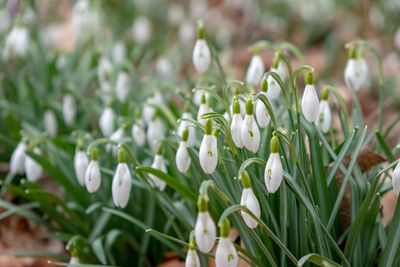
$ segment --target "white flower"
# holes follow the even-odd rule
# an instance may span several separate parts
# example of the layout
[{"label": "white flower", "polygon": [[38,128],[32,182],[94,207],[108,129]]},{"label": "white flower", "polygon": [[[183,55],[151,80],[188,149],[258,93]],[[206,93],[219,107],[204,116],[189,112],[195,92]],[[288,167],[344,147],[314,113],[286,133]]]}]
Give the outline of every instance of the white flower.
[{"label": "white flower", "polygon": [[[246,110],[245,108],[246,102],[238,96],[237,97],[238,101],[240,105],[240,113],[242,116],[243,118],[246,114]],[[233,115],[233,103],[234,105],[233,101],[230,107],[230,114]],[[239,93],[240,92],[235,92],[235,95],[238,95]],[[228,116],[229,118],[229,115]]]},{"label": "white flower", "polygon": [[258,85],[260,82],[265,72],[265,69],[263,61],[260,55],[256,54],[252,56],[250,64],[247,70],[246,77],[246,83],[254,85]]},{"label": "white flower", "polygon": [[132,136],[136,145],[140,147],[141,147],[145,144],[146,138],[145,133],[143,129],[143,122],[142,124],[141,121],[134,124],[133,123],[132,130]]},{"label": "white flower", "polygon": [[[265,128],[269,123],[270,121],[270,117],[266,109],[266,107],[264,103],[259,99],[258,99],[256,103],[256,117],[258,124],[261,128]],[[267,93],[263,92],[260,92],[263,94],[267,96]]]},{"label": "white flower", "polygon": [[399,50],[400,50],[400,26],[396,31],[395,33],[394,40],[395,47]]},{"label": "white flower", "polygon": [[240,101],[235,100],[233,104],[233,113],[231,125],[231,133],[233,141],[238,148],[242,148],[244,145],[241,136],[241,131],[243,123],[243,119],[241,113],[240,115],[241,108],[239,102]]},{"label": "white flower", "polygon": [[199,157],[200,163],[202,168],[205,173],[209,174],[213,173],[216,167],[218,162],[218,158],[217,139],[214,135],[211,134],[212,130],[212,124],[211,120],[207,120],[206,124],[205,125],[205,132],[201,145],[200,144]]},{"label": "white flower", "polygon": [[94,15],[90,8],[90,4],[88,0],[78,0],[73,7],[72,11],[71,16],[72,25],[76,33],[80,34],[82,31],[87,30],[92,26],[92,23],[94,19]]},{"label": "white flower", "polygon": [[[251,187],[247,188],[244,188],[242,193],[240,205],[247,207],[257,218],[260,218],[261,211],[260,210],[260,206],[258,201]],[[241,211],[241,216],[242,214],[243,219],[248,227],[253,229],[253,228],[257,227],[258,223],[247,213],[243,211]]]},{"label": "white flower", "polygon": [[189,249],[186,258],[185,263],[185,267],[201,267],[199,258],[197,254],[196,250],[193,250]]},{"label": "white flower", "polygon": [[113,133],[114,129],[114,121],[115,115],[114,110],[110,107],[106,107],[108,108],[105,108],[100,117],[99,121],[99,125],[103,136],[108,137]]},{"label": "white flower", "polygon": [[101,182],[101,175],[99,165],[97,159],[97,155],[95,159],[94,160],[92,155],[92,159],[89,164],[86,171],[85,176],[85,184],[87,189],[89,193],[92,193],[98,190],[100,186]]},{"label": "white flower", "polygon": [[195,239],[197,247],[201,252],[206,253],[210,252],[214,246],[215,241],[216,237],[216,226],[211,216],[207,210],[203,212],[199,211],[195,225]]},{"label": "white flower", "polygon": [[310,122],[314,122],[318,117],[319,111],[319,101],[314,84],[313,83],[313,76],[312,72],[308,72],[306,75],[306,86],[303,95],[302,100],[302,104],[301,106],[304,117]]},{"label": "white flower", "polygon": [[182,140],[177,151],[176,156],[176,165],[178,169],[181,173],[185,173],[188,169],[190,165],[191,161],[190,155],[189,155],[187,147],[188,147],[188,142]]},{"label": "white flower", "polygon": [[112,76],[113,69],[112,65],[110,61],[107,57],[103,56],[100,60],[97,70],[97,74],[100,85],[103,87],[103,83],[107,83],[110,82],[111,74]]},{"label": "white flower", "polygon": [[319,126],[323,133],[327,133],[329,131],[331,124],[332,117],[331,112],[328,101],[326,100],[321,100],[319,107],[319,117],[316,121],[316,125]]},{"label": "white flower", "polygon": [[266,187],[269,193],[275,193],[278,189],[282,181],[283,175],[283,171],[279,153],[275,152],[277,153],[271,153],[268,159],[265,170],[264,176]]},{"label": "white flower", "polygon": [[200,104],[197,118],[199,122],[200,123],[204,125],[206,121],[206,119],[200,117],[203,115],[207,113],[212,112],[212,110],[209,106],[206,100],[206,98],[205,94],[203,94],[201,100],[201,104]]},{"label": "white flower", "polygon": [[[195,143],[196,137],[196,129],[193,127],[188,127],[191,124],[187,121],[183,120],[181,120],[178,127],[177,132],[178,136],[182,137],[183,132],[186,128],[187,126],[188,128],[189,132],[189,136],[188,143],[193,145]],[[191,119],[193,118],[191,113],[187,112],[184,112],[182,115],[182,119]]]},{"label": "white flower", "polygon": [[153,105],[162,105],[163,103],[163,99],[162,95],[158,92],[154,94],[154,96],[148,98],[147,100],[147,104],[144,105],[142,115],[143,113],[143,119],[145,123],[149,123],[153,118],[156,110],[154,106],[153,108]]},{"label": "white flower", "polygon": [[241,130],[241,138],[244,145],[247,149],[254,153],[256,153],[258,150],[260,142],[260,133],[256,122],[253,113],[253,105],[251,100],[248,100],[246,104],[246,114]]},{"label": "white flower", "polygon": [[148,123],[147,134],[147,139],[149,144],[153,151],[157,148],[157,144],[156,141],[161,139],[164,138],[166,129],[165,130],[165,126],[162,120],[158,117],[155,118]]},{"label": "white flower", "polygon": [[51,137],[53,137],[57,135],[58,127],[58,125],[56,117],[53,111],[49,110],[47,110],[44,114],[44,124],[45,132]]},{"label": "white flower", "polygon": [[85,185],[85,175],[89,162],[89,161],[88,157],[84,151],[77,149],[75,154],[74,157],[74,168],[76,176],[80,185],[83,186]]},{"label": "white flower", "polygon": [[25,150],[26,152],[27,146],[24,142],[21,141],[17,146],[13,152],[11,156],[10,163],[10,172],[14,174],[20,174],[20,175],[24,174]]},{"label": "white flower", "polygon": [[350,88],[354,88],[357,92],[361,87],[366,81],[368,76],[368,66],[365,60],[361,58],[362,59],[349,58],[346,65],[345,70],[345,79],[346,85]]},{"label": "white flower", "polygon": [[[69,264],[71,264],[71,266],[73,265],[80,264],[79,258],[77,257],[72,256],[70,259]],[[67,266],[70,267],[70,265]]]},{"label": "white flower", "polygon": [[142,16],[137,18],[136,18],[134,22],[133,21],[132,29],[133,39],[138,43],[142,45],[146,44],[151,38],[152,36],[152,27],[151,23],[148,18]]},{"label": "white flower", "polygon": [[7,60],[10,56],[14,55],[20,57],[21,57],[25,56],[27,52],[29,47],[30,41],[29,33],[27,28],[22,26],[14,26],[10,32],[7,36],[5,44],[4,52],[4,56]]},{"label": "white flower", "polygon": [[400,191],[400,162],[398,163],[397,163],[396,167],[392,175],[392,181],[393,189],[394,193],[398,196]]},{"label": "white flower", "polygon": [[158,59],[155,66],[156,71],[159,75],[164,77],[167,78],[172,76],[172,72],[173,68],[170,61],[166,58],[164,57],[162,57]]},{"label": "white flower", "polygon": [[193,63],[196,69],[199,73],[203,73],[207,71],[210,65],[211,61],[211,53],[207,43],[205,39],[198,39],[196,42],[193,52],[193,56],[192,57]]},{"label": "white flower", "polygon": [[64,121],[68,126],[71,126],[73,123],[75,119],[77,111],[76,103],[74,98],[72,95],[68,94],[65,94],[63,98],[62,113]]},{"label": "white flower", "polygon": [[[37,163],[34,159],[27,155],[25,155],[24,165],[25,167],[25,172],[27,177],[29,181],[34,182],[38,180],[42,175],[43,173],[43,169],[41,165]],[[41,152],[39,148],[35,147],[33,151],[35,154],[40,155],[41,155]]]},{"label": "white flower", "polygon": [[[266,94],[269,99],[276,99],[279,97],[281,90],[281,88],[279,84],[275,79],[274,77],[270,75],[267,79],[268,85],[268,90]],[[269,70],[272,71],[274,71],[274,69]]]},{"label": "white flower", "polygon": [[121,41],[119,41],[114,44],[112,54],[113,54],[113,58],[115,63],[122,63],[124,60],[126,56],[126,48],[125,44]]},{"label": "white flower", "polygon": [[220,237],[216,251],[215,257],[215,261],[216,267],[233,267],[237,266],[238,262],[238,256],[235,248],[232,242],[229,237]]},{"label": "white flower", "polygon": [[125,208],[128,202],[130,194],[131,186],[131,175],[128,167],[126,163],[127,162],[119,162],[114,176],[113,178],[112,187],[112,193],[114,204],[118,207]]},{"label": "white flower", "polygon": [[[167,173],[167,170],[162,155],[157,153],[155,156],[153,164],[150,166],[153,168],[161,171],[165,173]],[[157,176],[150,174],[149,175],[149,176],[155,186],[161,191],[162,191],[165,189],[166,185],[166,183],[162,180],[157,177]]]},{"label": "white flower", "polygon": [[126,100],[126,99],[129,93],[130,85],[130,80],[129,75],[125,72],[120,72],[117,78],[116,87],[116,93],[117,99],[121,102],[127,101]]},{"label": "white flower", "polygon": [[280,77],[283,82],[285,82],[286,78],[286,72],[284,64],[282,60],[280,60],[278,64],[278,67],[275,69],[271,69],[271,71],[275,71]]},{"label": "white flower", "polygon": [[[113,132],[109,138],[111,140],[115,142],[120,142],[124,135],[124,130],[121,126],[121,128],[119,128],[115,131]],[[115,145],[107,144],[106,147],[106,151],[108,151],[112,150],[113,154],[115,155],[117,153],[118,149],[119,148]]]},{"label": "white flower", "polygon": [[104,81],[100,83],[100,89],[99,87],[100,92],[100,96],[101,96],[103,102],[109,104],[107,103],[111,103],[113,99],[113,89],[109,81]]}]

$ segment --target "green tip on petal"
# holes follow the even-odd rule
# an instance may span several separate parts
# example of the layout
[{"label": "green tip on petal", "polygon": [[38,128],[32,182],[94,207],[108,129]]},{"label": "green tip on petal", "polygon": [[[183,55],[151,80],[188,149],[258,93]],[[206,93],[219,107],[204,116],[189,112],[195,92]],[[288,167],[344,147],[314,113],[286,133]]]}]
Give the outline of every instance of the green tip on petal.
[{"label": "green tip on petal", "polygon": [[126,161],[125,153],[123,149],[120,147],[118,151],[118,162],[121,163],[125,163]]},{"label": "green tip on petal", "polygon": [[328,88],[324,88],[322,94],[322,100],[327,100],[329,96],[329,92]]},{"label": "green tip on petal", "polygon": [[184,111],[186,112],[190,112],[190,109],[188,104],[185,104],[184,107]]},{"label": "green tip on petal", "polygon": [[199,21],[197,27],[198,40],[199,39],[204,39],[205,37],[205,32],[204,25],[202,21]]},{"label": "green tip on petal", "polygon": [[274,56],[273,64],[273,68],[277,69],[278,68],[279,60],[279,54],[276,54],[275,58]]},{"label": "green tip on petal", "polygon": [[194,231],[193,229],[190,233],[189,244],[189,249],[192,250],[196,250],[195,235]]},{"label": "green tip on petal", "polygon": [[205,135],[211,135],[212,133],[212,121],[211,119],[207,119],[207,120],[204,126],[204,131]]},{"label": "green tip on petal", "polygon": [[201,97],[201,104],[206,104],[206,97],[204,93]]},{"label": "green tip on petal", "polygon": [[83,150],[83,143],[81,139],[77,139],[77,146],[78,150]]},{"label": "green tip on petal", "polygon": [[234,100],[233,107],[233,114],[239,114],[241,113],[239,101],[238,100]]},{"label": "green tip on petal", "polygon": [[251,188],[251,182],[250,177],[247,171],[244,171],[241,176],[241,180],[242,182],[243,188]]},{"label": "green tip on petal", "polygon": [[234,94],[236,95],[240,94],[240,92],[239,88],[236,88]]},{"label": "green tip on petal", "polygon": [[188,127],[186,127],[183,132],[182,135],[182,141],[186,142],[188,139],[189,135],[189,131]]},{"label": "green tip on petal", "polygon": [[253,104],[251,99],[249,99],[246,103],[246,114],[249,115],[253,115]]},{"label": "green tip on petal", "polygon": [[229,220],[230,219],[225,218],[223,222],[219,223],[221,237],[226,238],[228,237],[230,232],[231,224]]},{"label": "green tip on petal", "polygon": [[305,76],[305,80],[307,85],[311,85],[314,84],[313,73],[310,71],[308,71]]},{"label": "green tip on petal", "polygon": [[271,148],[271,152],[274,153],[278,153],[279,151],[279,142],[278,137],[274,136],[273,136],[271,140],[271,144],[270,142]]},{"label": "green tip on petal", "polygon": [[199,212],[204,212],[208,211],[208,202],[205,196],[200,196],[198,200],[198,208]]},{"label": "green tip on petal", "polygon": [[157,151],[157,155],[162,155],[162,147],[163,146],[159,145]]},{"label": "green tip on petal", "polygon": [[262,92],[267,92],[268,90],[268,83],[266,78],[264,76],[261,81],[261,83],[260,87]]},{"label": "green tip on petal", "polygon": [[218,136],[220,132],[220,130],[219,129],[215,129],[213,134],[215,137],[219,137]]},{"label": "green tip on petal", "polygon": [[349,59],[355,59],[356,57],[356,50],[354,45],[351,45],[349,49],[349,56],[348,54]]},{"label": "green tip on petal", "polygon": [[260,55],[260,49],[259,45],[253,45],[252,47],[252,51],[254,55]]},{"label": "green tip on petal", "polygon": [[94,148],[91,153],[91,159],[95,161],[99,160],[98,159],[98,149],[96,148]]}]

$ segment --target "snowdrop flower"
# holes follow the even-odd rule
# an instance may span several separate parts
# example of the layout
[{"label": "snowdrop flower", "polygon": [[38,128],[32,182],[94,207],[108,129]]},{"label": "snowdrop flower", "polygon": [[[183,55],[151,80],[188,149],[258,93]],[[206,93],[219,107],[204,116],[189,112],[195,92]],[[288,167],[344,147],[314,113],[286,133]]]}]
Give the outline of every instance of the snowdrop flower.
[{"label": "snowdrop flower", "polygon": [[204,94],[203,93],[201,100],[201,104],[200,104],[197,118],[200,124],[201,123],[203,125],[205,124],[206,120],[207,119],[201,118],[203,115],[212,111],[208,104],[206,99],[206,95]]},{"label": "snowdrop flower", "polygon": [[329,91],[325,88],[323,91],[322,95],[322,99],[319,106],[319,115],[316,124],[321,129],[323,133],[327,133],[329,130],[331,125],[332,117],[331,112],[328,101]]},{"label": "snowdrop flower", "polygon": [[216,226],[208,210],[208,202],[205,196],[200,196],[198,203],[198,214],[195,225],[195,240],[197,247],[201,252],[206,253],[210,252],[214,246],[215,241],[216,237]]},{"label": "snowdrop flower", "polygon": [[346,85],[350,88],[354,88],[357,92],[366,81],[368,76],[368,67],[364,59],[363,58],[357,59],[356,58],[356,52],[354,48],[355,47],[351,47],[349,51],[349,58],[346,65],[345,70],[345,79]]},{"label": "snowdrop flower", "polygon": [[196,69],[199,73],[203,73],[206,72],[210,65],[211,61],[211,53],[207,43],[205,39],[204,40],[205,35],[203,23],[199,23],[198,28],[198,40],[197,40],[193,51],[193,55],[192,57],[193,63]]},{"label": "snowdrop flower", "polygon": [[110,61],[107,57],[103,56],[100,60],[97,70],[97,76],[100,84],[103,88],[103,83],[105,83],[110,82],[111,74],[112,76],[113,69],[112,65]]},{"label": "snowdrop flower", "polygon": [[102,113],[99,120],[99,125],[102,133],[104,137],[108,137],[113,133],[114,129],[114,124],[115,114],[114,110],[110,107],[106,107]]},{"label": "snowdrop flower", "polygon": [[[162,148],[163,147],[159,146],[157,153],[155,156],[153,164],[150,166],[154,169],[156,169],[161,171],[165,173],[167,173],[167,168],[166,168],[162,154]],[[155,187],[157,187],[160,191],[164,191],[166,184],[164,181],[160,179],[156,176],[155,175],[149,174],[149,176],[153,183]]]},{"label": "snowdrop flower", "polygon": [[145,144],[146,138],[144,130],[143,123],[139,118],[134,125],[133,123],[132,130],[132,136],[134,141],[137,146],[141,147]]},{"label": "snowdrop flower", "polygon": [[241,114],[240,112],[240,108],[241,108],[238,100],[234,100],[233,107],[233,113],[231,125],[231,133],[233,141],[238,148],[243,148],[244,145],[242,139],[241,135],[241,131],[243,123],[243,119]]},{"label": "snowdrop flower", "polygon": [[[266,107],[264,103],[259,99],[258,99],[256,103],[256,117],[258,124],[261,128],[265,128],[269,123],[270,121],[270,117],[266,110]],[[264,76],[261,82],[261,91],[260,93],[266,96],[267,96],[268,87],[268,83]]]},{"label": "snowdrop flower", "polygon": [[14,174],[20,174],[20,175],[24,174],[25,150],[26,152],[27,146],[24,141],[20,141],[17,146],[13,152],[11,156],[10,163],[10,172]]},{"label": "snowdrop flower", "polygon": [[[109,138],[112,141],[117,142],[119,143],[123,137],[125,132],[123,127],[121,127],[114,131]],[[106,146],[106,151],[108,151],[112,150],[112,152],[115,156],[118,150],[118,148],[116,145],[108,144]]]},{"label": "snowdrop flower", "polygon": [[251,99],[249,99],[246,104],[246,114],[241,130],[241,138],[244,145],[248,150],[254,153],[256,153],[258,150],[260,142],[260,133],[253,114],[253,104]]},{"label": "snowdrop flower", "polygon": [[394,40],[395,47],[399,50],[400,50],[400,26],[396,31],[395,33]]},{"label": "snowdrop flower", "polygon": [[251,84],[255,86],[255,85],[259,84],[265,72],[265,69],[263,61],[259,53],[259,49],[257,48],[255,49],[254,49],[250,64],[247,70],[246,77],[246,83]]},{"label": "snowdrop flower", "polygon": [[237,266],[238,262],[238,255],[236,250],[230,238],[229,237],[230,227],[231,229],[230,221],[226,218],[223,222],[219,224],[221,236],[218,242],[218,244],[215,255],[215,259],[216,267],[233,267]]},{"label": "snowdrop flower", "polygon": [[392,184],[394,193],[398,196],[400,191],[400,161],[396,166],[394,171],[392,175]]},{"label": "snowdrop flower", "polygon": [[182,140],[177,151],[176,156],[176,165],[178,169],[181,173],[185,173],[188,169],[190,165],[191,161],[190,155],[189,155],[187,147],[188,147],[189,130],[187,127],[183,132],[182,136]]},{"label": "snowdrop flower", "polygon": [[[188,127],[190,125],[190,123],[189,122],[184,120],[180,120],[179,125],[177,131],[178,136],[182,137],[183,131],[187,128],[187,126],[189,131],[189,136],[188,143],[192,145],[195,143],[196,137],[196,130],[194,127]],[[182,115],[182,119],[191,119],[193,118],[191,113],[187,110]],[[187,109],[186,106],[185,109]]]},{"label": "snowdrop flower", "polygon": [[[285,81],[287,77],[286,78],[286,73],[284,64],[282,60],[281,59],[280,61],[278,56],[273,60],[277,60],[278,61],[277,66],[275,69],[271,69],[271,71],[273,71],[277,73],[280,77],[283,82],[285,82]],[[275,66],[276,66],[276,64],[272,64]]]},{"label": "snowdrop flower", "polygon": [[[246,103],[243,99],[239,97],[240,91],[241,90],[237,89],[235,91],[235,95],[234,100],[237,100],[239,102],[240,108],[240,113],[242,116],[243,118],[246,114],[245,108],[246,104]],[[230,114],[233,115],[233,101],[230,107]]]},{"label": "snowdrop flower", "polygon": [[319,110],[319,100],[317,95],[316,92],[313,80],[313,76],[312,72],[307,72],[305,79],[306,81],[306,86],[303,95],[302,100],[302,104],[301,106],[304,117],[306,118],[308,122],[314,122],[318,118]]},{"label": "snowdrop flower", "polygon": [[127,163],[126,165],[126,160],[124,151],[120,148],[118,152],[118,163],[117,168],[115,174],[113,178],[112,187],[112,195],[114,203],[117,207],[125,208],[128,202],[130,194],[131,188],[131,175]]},{"label": "snowdrop flower", "polygon": [[98,161],[98,153],[97,148],[94,148],[91,154],[91,160],[87,168],[85,175],[85,184],[88,191],[90,193],[96,192],[99,188],[101,183],[101,175],[99,166]]},{"label": "snowdrop flower", "polygon": [[195,239],[194,235],[195,235],[194,231],[191,231],[190,235],[189,248],[186,259],[185,260],[185,267],[201,267],[199,258],[197,254],[196,247]]},{"label": "snowdrop flower", "polygon": [[125,44],[121,41],[119,41],[114,44],[112,53],[113,55],[114,62],[118,64],[123,62],[126,56],[126,48]]},{"label": "snowdrop flower", "polygon": [[161,76],[165,78],[171,77],[173,68],[171,64],[170,60],[164,57],[162,57],[157,60],[155,67],[156,72]]},{"label": "snowdrop flower", "polygon": [[[77,257],[72,256],[70,259],[69,264],[74,265],[80,264],[79,258]],[[70,267],[70,265],[67,266]]]},{"label": "snowdrop flower", "polygon": [[51,137],[53,137],[57,135],[58,127],[58,125],[56,117],[53,111],[51,110],[46,110],[46,112],[44,114],[44,124],[45,132]]},{"label": "snowdrop flower", "polygon": [[117,99],[121,102],[127,101],[126,100],[126,99],[129,93],[130,85],[130,80],[129,75],[125,72],[120,72],[117,78],[116,87],[116,93]]},{"label": "snowdrop flower", "polygon": [[199,154],[199,158],[201,166],[203,170],[206,174],[210,174],[213,173],[217,165],[218,159],[217,140],[216,136],[212,135],[212,122],[209,118],[205,124],[204,136],[200,146]]},{"label": "snowdrop flower", "polygon": [[[248,209],[258,218],[260,218],[261,212],[259,203],[251,187],[251,181],[249,176],[247,172],[245,171],[244,171],[241,177],[243,188],[243,190],[240,204]],[[258,224],[256,220],[252,218],[249,214],[244,211],[241,211],[241,214],[247,226],[252,229],[256,227],[257,227]]]},{"label": "snowdrop flower", "polygon": [[268,159],[266,166],[264,175],[265,183],[267,189],[269,193],[275,193],[278,189],[281,183],[283,178],[283,171],[279,153],[279,142],[277,137],[273,136],[271,140],[271,153]]},{"label": "snowdrop flower", "polygon": [[63,118],[66,125],[71,126],[73,123],[75,119],[77,113],[77,109],[76,102],[74,98],[71,94],[67,94],[63,96],[62,112]]},{"label": "snowdrop flower", "polygon": [[153,120],[148,123],[147,134],[147,139],[149,144],[153,151],[156,150],[157,146],[156,141],[161,139],[164,138],[166,129],[165,130],[165,126],[163,122],[159,117],[155,117]]},{"label": "snowdrop flower", "polygon": [[15,25],[7,36],[5,44],[4,52],[4,56],[7,60],[10,56],[14,55],[18,57],[22,57],[26,55],[27,52],[29,47],[30,41],[29,33],[27,28],[23,26],[17,25]]},{"label": "snowdrop flower", "polygon": [[78,34],[85,30],[89,29],[93,20],[93,15],[90,8],[90,4],[88,0],[78,0],[73,7],[72,11],[71,16],[72,25],[74,29]]},{"label": "snowdrop flower", "polygon": [[[25,158],[24,163],[26,176],[28,180],[32,182],[36,182],[42,175],[43,173],[43,169],[41,165],[39,164],[32,158],[28,155],[25,155]],[[39,148],[35,147],[33,151],[35,154],[40,155],[41,155],[41,152]]]},{"label": "snowdrop flower", "polygon": [[142,115],[143,113],[143,119],[145,123],[149,123],[153,118],[156,111],[155,107],[152,105],[162,105],[163,103],[163,99],[162,95],[158,92],[157,91],[154,95],[154,96],[148,98],[146,102],[148,103],[144,105]]},{"label": "snowdrop flower", "polygon": [[137,18],[136,18],[133,23],[132,28],[133,39],[138,43],[142,45],[146,44],[151,38],[152,36],[152,27],[151,23],[148,18],[142,16]]},{"label": "snowdrop flower", "polygon": [[76,176],[80,185],[83,186],[85,185],[85,175],[89,162],[88,155],[87,157],[86,152],[81,150],[81,144],[79,140],[78,141],[77,149],[74,156],[74,167]]}]

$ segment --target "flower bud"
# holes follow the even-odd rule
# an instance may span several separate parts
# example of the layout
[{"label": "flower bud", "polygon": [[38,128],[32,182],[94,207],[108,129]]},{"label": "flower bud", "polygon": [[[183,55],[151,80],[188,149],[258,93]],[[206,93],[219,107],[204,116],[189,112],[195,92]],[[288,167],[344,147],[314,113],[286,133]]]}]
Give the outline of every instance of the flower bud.
[{"label": "flower bud", "polygon": [[201,267],[199,258],[197,254],[196,248],[195,237],[195,232],[193,231],[192,230],[190,234],[189,245],[189,249],[185,262],[185,267]]},{"label": "flower bud", "polygon": [[319,107],[319,115],[317,120],[316,121],[316,125],[320,128],[323,133],[327,133],[329,130],[331,125],[332,117],[331,112],[328,101],[326,100],[321,100]]},{"label": "flower bud", "polygon": [[132,136],[134,141],[137,146],[141,147],[145,144],[146,138],[145,133],[143,129],[143,124],[141,120],[132,125]]},{"label": "flower bud", "polygon": [[25,154],[26,148],[27,150],[27,145],[22,141],[20,141],[15,149],[12,154],[10,160],[10,172],[14,174],[20,174],[20,175],[24,174]]},{"label": "flower bud", "polygon": [[278,139],[275,135],[271,140],[271,153],[268,159],[265,170],[264,176],[266,187],[269,193],[275,193],[278,189],[282,181],[283,177],[283,170],[279,154],[279,143]]},{"label": "flower bud", "polygon": [[237,266],[238,261],[238,257],[237,252],[232,242],[229,237],[230,225],[229,219],[225,219],[219,226],[220,226],[221,237],[220,237],[216,251],[215,258],[216,267],[233,267]]},{"label": "flower bud", "polygon": [[[182,137],[182,135],[185,129],[188,128],[189,134],[188,144],[194,145],[196,138],[196,129],[192,127],[187,127],[189,126],[189,122],[184,120],[181,120],[178,127],[177,132],[178,136]],[[191,119],[193,118],[191,113],[187,112],[184,112],[182,116],[182,119]]]},{"label": "flower bud", "polygon": [[112,187],[112,195],[114,203],[117,207],[125,208],[129,200],[130,193],[131,189],[131,175],[128,166],[126,162],[125,155],[121,148],[118,152],[118,165],[115,174],[113,178]]},{"label": "flower bud", "polygon": [[217,165],[218,161],[217,138],[213,135],[212,134],[212,122],[209,118],[205,124],[205,133],[202,142],[200,146],[199,155],[200,164],[202,168],[205,173],[209,174],[213,173]]},{"label": "flower bud", "polygon": [[100,117],[99,122],[99,126],[104,137],[110,137],[114,130],[114,123],[115,115],[114,110],[110,107],[106,107],[108,108],[105,108]]},{"label": "flower bud", "polygon": [[[269,123],[270,121],[270,117],[266,109],[266,107],[264,103],[259,99],[257,99],[256,106],[256,117],[258,124],[261,128],[265,128]],[[260,93],[265,95],[267,98],[268,84],[267,79],[263,78],[261,84],[261,91]]]},{"label": "flower bud", "polygon": [[75,153],[74,160],[74,167],[76,176],[78,181],[81,186],[84,186],[85,184],[85,175],[89,162],[88,157],[84,151],[80,150],[80,146],[79,144]]},{"label": "flower bud", "polygon": [[204,125],[204,124],[206,121],[206,119],[200,117],[207,113],[211,112],[212,111],[207,102],[206,96],[207,95],[203,94],[201,100],[201,104],[200,104],[197,118],[200,123]]},{"label": "flower bud", "polygon": [[29,33],[27,28],[23,26],[15,25],[11,30],[7,36],[5,43],[4,52],[4,58],[7,59],[11,56],[24,57],[29,49],[30,39]]},{"label": "flower bud", "polygon": [[[275,79],[273,76],[269,75],[267,79],[268,87],[268,91],[266,92],[266,96],[270,99],[276,99],[279,97],[281,90],[281,88],[279,84]],[[272,69],[271,70],[272,72]]]},{"label": "flower bud", "polygon": [[130,90],[130,80],[129,75],[125,72],[120,72],[118,75],[116,85],[116,93],[115,91],[118,100],[121,102],[125,102]]},{"label": "flower bud", "polygon": [[198,204],[199,210],[195,225],[195,238],[196,244],[198,248],[201,252],[206,253],[210,252],[214,246],[215,241],[216,237],[216,226],[211,216],[208,211],[207,202],[204,196],[200,196]]},{"label": "flower bud", "polygon": [[[251,187],[251,183],[250,178],[247,172],[246,171],[242,174],[242,178],[243,190],[240,204],[248,209],[258,218],[260,218],[261,212],[259,203]],[[247,226],[252,229],[256,227],[258,225],[257,221],[252,218],[249,214],[244,211],[241,211],[241,214]]]},{"label": "flower bud", "polygon": [[88,191],[90,193],[96,192],[99,188],[101,183],[101,175],[99,166],[98,161],[98,153],[97,148],[94,148],[92,152],[91,159],[91,160],[87,168],[85,175],[85,184]]},{"label": "flower bud", "polygon": [[396,166],[394,171],[392,175],[392,184],[394,193],[398,196],[400,191],[400,161]]},{"label": "flower bud", "polygon": [[252,56],[251,61],[247,70],[246,77],[246,83],[251,84],[254,86],[259,84],[265,72],[265,69],[263,61],[260,55],[257,53]]},{"label": "flower bud", "polygon": [[138,44],[143,45],[149,42],[152,36],[152,30],[153,32],[152,26],[150,21],[147,17],[141,16],[142,17],[137,17],[133,23],[132,28],[132,34],[133,38]]},{"label": "flower bud", "polygon": [[308,72],[306,75],[306,85],[302,99],[302,111],[304,116],[309,122],[313,122],[318,118],[319,110],[319,102],[314,85],[313,84],[313,76],[312,72]]},{"label": "flower bud", "polygon": [[196,69],[199,73],[203,73],[207,71],[210,65],[211,61],[211,53],[208,45],[205,39],[204,38],[204,29],[203,25],[199,22],[198,31],[198,40],[197,40],[193,51],[193,55],[192,57],[193,63]]},{"label": "flower bud", "polygon": [[233,104],[233,113],[231,125],[231,133],[233,141],[238,148],[242,148],[244,145],[241,136],[241,131],[243,124],[243,120],[242,116],[240,112],[240,106],[239,101],[235,100]]},{"label": "flower bud", "polygon": [[256,153],[258,150],[260,142],[260,133],[253,114],[253,105],[252,100],[248,100],[246,104],[246,116],[245,116],[243,124],[241,128],[241,138],[244,145],[248,150],[254,153]]},{"label": "flower bud", "polygon": [[[162,155],[162,148],[160,145],[158,148],[157,154],[156,154],[152,165],[150,166],[153,168],[161,171],[165,173],[167,173],[167,169]],[[157,187],[160,191],[164,191],[166,186],[166,182],[160,179],[156,176],[151,174],[149,174],[149,176],[153,183],[155,187]]]},{"label": "flower bud", "polygon": [[77,109],[76,102],[73,96],[69,94],[65,94],[63,98],[62,113],[64,121],[66,125],[71,126],[73,123],[75,119],[77,113]]},{"label": "flower bud", "polygon": [[[25,159],[24,163],[26,176],[28,180],[32,182],[36,182],[42,175],[43,173],[43,169],[41,165],[39,164],[32,158],[28,155],[25,155]],[[35,147],[33,151],[35,154],[40,155],[41,155],[41,152],[39,148]]]},{"label": "flower bud", "polygon": [[176,156],[176,165],[178,169],[181,173],[185,173],[188,169],[190,165],[191,161],[190,155],[189,155],[187,147],[188,147],[189,129],[187,128],[183,131],[182,140],[177,151]]},{"label": "flower bud", "polygon": [[156,150],[157,146],[157,142],[156,141],[161,139],[164,138],[166,129],[165,130],[165,126],[162,120],[158,117],[156,117],[148,123],[147,134],[147,139],[149,144],[153,151]]},{"label": "flower bud", "polygon": [[346,85],[350,88],[352,88],[357,91],[363,86],[367,80],[368,76],[368,66],[365,60],[362,58],[357,59],[356,56],[356,52],[354,47],[349,48],[349,58],[346,65],[345,69],[345,73],[344,73]]},{"label": "flower bud", "polygon": [[100,59],[97,70],[97,75],[99,82],[101,86],[110,82],[113,70],[113,69],[112,65],[110,61],[107,57],[104,56]]},{"label": "flower bud", "polygon": [[56,117],[53,111],[49,110],[45,110],[47,111],[44,114],[44,124],[45,132],[51,137],[53,137],[57,135],[58,126]]}]

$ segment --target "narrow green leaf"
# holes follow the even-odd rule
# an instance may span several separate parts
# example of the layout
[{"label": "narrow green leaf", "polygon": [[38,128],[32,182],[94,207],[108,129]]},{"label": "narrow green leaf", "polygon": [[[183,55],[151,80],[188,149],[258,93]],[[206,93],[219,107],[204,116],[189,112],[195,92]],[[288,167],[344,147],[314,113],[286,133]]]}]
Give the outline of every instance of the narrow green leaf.
[{"label": "narrow green leaf", "polygon": [[311,254],[306,255],[299,259],[297,267],[298,266],[302,266],[308,262],[315,264],[322,267],[339,267],[343,265],[338,264],[331,260],[321,255],[315,253],[311,253]]}]

